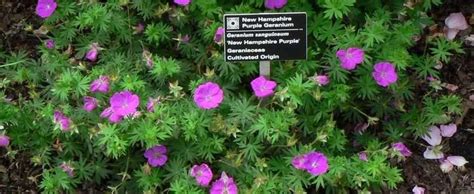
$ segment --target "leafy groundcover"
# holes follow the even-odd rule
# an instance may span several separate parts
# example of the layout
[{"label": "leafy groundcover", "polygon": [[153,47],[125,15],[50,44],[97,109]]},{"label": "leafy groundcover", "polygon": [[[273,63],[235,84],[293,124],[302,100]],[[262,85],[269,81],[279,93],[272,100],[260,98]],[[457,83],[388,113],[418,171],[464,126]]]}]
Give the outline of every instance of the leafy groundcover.
[{"label": "leafy groundcover", "polygon": [[[452,55],[462,52],[461,43],[442,36],[431,37],[425,42],[419,42],[423,29],[433,23],[426,13],[441,0],[410,1],[400,0],[288,0],[177,0],[171,1],[159,0],[38,0],[35,16],[42,20],[41,27],[30,31],[42,41],[37,47],[38,58],[30,58],[25,51],[6,53],[0,47],[0,149],[6,150],[5,157],[13,159],[20,153],[27,152],[32,163],[43,170],[37,188],[46,193],[73,192],[82,185],[92,185],[104,191],[138,193],[282,193],[372,191],[395,190],[403,180],[401,170],[405,158],[412,154],[406,143],[423,137],[428,143],[425,157],[443,160],[442,165],[462,165],[443,154],[441,135],[449,138],[456,126],[449,125],[452,117],[461,112],[459,96],[437,94],[440,71],[435,67],[449,61]],[[271,62],[271,77],[259,77],[258,62],[228,63],[223,59],[223,13],[290,12],[306,12],[308,16],[308,60]],[[423,49],[412,49],[416,44],[422,44]],[[415,186],[414,192],[423,189]]]}]

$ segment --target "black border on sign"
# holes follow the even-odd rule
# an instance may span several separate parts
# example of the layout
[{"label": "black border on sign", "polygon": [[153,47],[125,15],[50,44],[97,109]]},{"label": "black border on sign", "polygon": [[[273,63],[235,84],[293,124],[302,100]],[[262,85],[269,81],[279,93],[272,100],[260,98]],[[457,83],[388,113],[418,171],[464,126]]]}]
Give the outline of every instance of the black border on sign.
[{"label": "black border on sign", "polygon": [[[305,12],[282,12],[278,13],[250,13],[230,14],[224,14],[223,17],[223,27],[225,31],[224,32],[223,45],[224,43],[224,61],[227,62],[253,62],[251,61],[227,61],[226,58],[226,43],[225,45],[226,37],[226,19],[225,21],[226,16],[231,16],[250,15],[280,15],[299,14],[304,14],[306,18],[305,21],[305,35],[306,33],[305,44],[306,48],[305,59],[297,59],[300,60],[307,60],[308,58],[308,36],[307,31],[308,33],[308,27],[307,23],[308,23],[307,13]],[[271,60],[274,61],[284,61],[282,60]]]}]

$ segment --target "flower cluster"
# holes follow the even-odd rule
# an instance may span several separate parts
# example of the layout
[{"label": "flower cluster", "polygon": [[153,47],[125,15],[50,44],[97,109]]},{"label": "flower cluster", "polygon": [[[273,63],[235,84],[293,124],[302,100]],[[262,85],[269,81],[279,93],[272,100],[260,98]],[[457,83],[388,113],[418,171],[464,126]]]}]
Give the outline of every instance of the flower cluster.
[{"label": "flower cluster", "polygon": [[295,156],[292,160],[292,163],[293,167],[300,170],[304,170],[313,175],[316,176],[324,174],[329,170],[329,165],[327,157],[322,153],[313,151],[302,155]]},{"label": "flower cluster", "polygon": [[[374,65],[374,71],[372,72],[372,76],[378,85],[383,86],[381,87],[386,87],[396,82],[398,78],[394,65],[388,62],[379,62]],[[345,50],[343,49],[336,51],[336,55],[341,63],[341,68],[348,70],[353,70],[360,64],[364,61],[365,52],[360,48],[351,47]]]},{"label": "flower cluster", "polygon": [[423,156],[427,159],[440,159],[444,157],[444,155],[441,151],[442,145],[441,147],[442,137],[450,137],[454,135],[454,134],[457,130],[457,126],[454,124],[450,124],[448,125],[441,125],[440,127],[434,126],[432,126],[428,129],[428,133],[421,137],[431,146],[428,146],[423,154]]}]

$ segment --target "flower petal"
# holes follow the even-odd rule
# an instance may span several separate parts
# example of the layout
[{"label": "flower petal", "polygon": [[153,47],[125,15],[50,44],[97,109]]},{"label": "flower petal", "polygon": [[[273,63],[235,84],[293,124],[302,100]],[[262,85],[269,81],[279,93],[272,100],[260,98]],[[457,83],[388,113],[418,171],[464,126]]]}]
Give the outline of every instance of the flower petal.
[{"label": "flower petal", "polygon": [[459,167],[465,166],[464,165],[469,162],[463,157],[461,156],[451,156],[447,157],[447,160],[452,164]]}]

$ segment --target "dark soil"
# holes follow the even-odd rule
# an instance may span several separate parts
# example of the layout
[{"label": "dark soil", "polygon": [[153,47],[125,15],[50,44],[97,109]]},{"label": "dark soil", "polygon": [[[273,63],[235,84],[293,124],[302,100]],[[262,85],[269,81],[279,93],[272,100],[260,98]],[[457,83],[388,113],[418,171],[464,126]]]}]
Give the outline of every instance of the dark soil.
[{"label": "dark soil", "polygon": [[[474,47],[465,45],[464,49],[466,54],[453,57],[451,63],[443,65],[441,81],[459,86],[458,90],[449,92],[464,97],[464,114],[457,118],[458,130],[457,134],[449,139],[446,147],[448,155],[462,155],[469,161],[464,171],[455,170],[447,174],[441,172],[438,161],[424,159],[422,155],[424,147],[415,143],[408,144],[414,154],[402,164],[405,182],[400,185],[397,191],[391,191],[395,193],[408,193],[416,185],[426,188],[428,193],[474,193],[474,102],[469,100],[469,96],[474,94]],[[30,26],[34,29],[39,28],[40,20],[34,15],[36,0],[0,0],[0,50],[11,51],[17,51],[22,50],[31,52],[29,56],[34,56],[35,47],[40,43],[39,39],[26,30]],[[14,159],[6,156],[6,150],[0,151],[0,193],[30,193],[38,190],[38,179],[42,169],[33,165],[29,156],[23,153],[16,154]],[[445,4],[433,10],[431,15],[441,27],[446,17],[453,12],[463,12],[467,19],[474,13],[474,0],[445,0]]]}]

